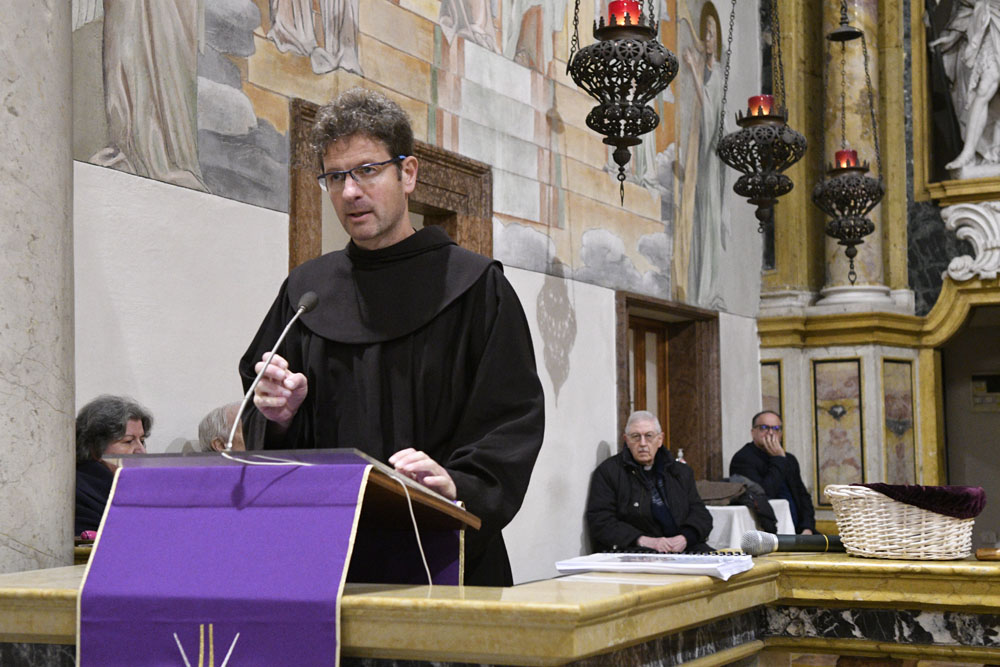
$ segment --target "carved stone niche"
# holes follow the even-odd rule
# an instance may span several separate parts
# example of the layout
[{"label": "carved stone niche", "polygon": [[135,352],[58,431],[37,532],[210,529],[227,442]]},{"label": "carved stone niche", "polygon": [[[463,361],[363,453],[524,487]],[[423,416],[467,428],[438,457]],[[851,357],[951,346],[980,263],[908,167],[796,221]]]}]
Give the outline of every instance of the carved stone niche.
[{"label": "carved stone niche", "polygon": [[[417,187],[409,198],[409,209],[424,216],[424,225],[434,224],[442,226],[457,244],[491,258],[493,246],[492,231],[492,172],[490,166],[420,141],[415,141],[414,154],[419,162]],[[322,228],[321,205],[324,194],[316,179],[320,166],[310,145],[309,136],[319,107],[314,103],[294,98],[290,104],[291,127],[290,138],[289,270],[322,253]]]}]

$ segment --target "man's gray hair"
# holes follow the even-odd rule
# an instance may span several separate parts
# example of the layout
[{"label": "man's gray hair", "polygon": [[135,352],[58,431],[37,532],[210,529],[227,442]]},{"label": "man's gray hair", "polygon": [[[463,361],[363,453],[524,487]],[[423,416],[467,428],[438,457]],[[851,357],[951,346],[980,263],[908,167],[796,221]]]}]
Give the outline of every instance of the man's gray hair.
[{"label": "man's gray hair", "polygon": [[211,443],[217,437],[221,438],[224,442],[228,441],[229,433],[232,427],[232,421],[239,407],[239,402],[234,402],[216,408],[209,412],[201,421],[198,428],[200,450],[204,452],[214,452]]},{"label": "man's gray hair", "polygon": [[625,431],[627,434],[634,422],[641,421],[653,421],[656,425],[658,433],[662,431],[662,428],[658,419],[654,414],[648,411],[642,410],[633,412],[629,417],[626,424]]}]

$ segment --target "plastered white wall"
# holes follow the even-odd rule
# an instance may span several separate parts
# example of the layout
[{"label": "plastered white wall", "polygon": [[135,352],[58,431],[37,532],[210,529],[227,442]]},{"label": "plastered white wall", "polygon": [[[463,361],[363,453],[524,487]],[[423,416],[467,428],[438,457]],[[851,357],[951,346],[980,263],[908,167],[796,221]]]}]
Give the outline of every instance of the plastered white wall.
[{"label": "plastered white wall", "polygon": [[[75,164],[76,407],[101,393],[130,394],[153,411],[156,423],[148,443],[150,452],[177,451],[185,441],[195,439],[198,420],[211,408],[241,396],[237,364],[287,272],[287,215],[82,163]],[[504,271],[520,297],[529,323],[546,402],[546,430],[544,442],[522,509],[505,531],[516,583],[555,576],[555,561],[588,552],[583,513],[592,469],[617,450],[614,290],[507,266]],[[759,402],[756,331],[752,319],[723,313],[719,328],[722,347],[724,451],[728,461],[731,438],[753,401]],[[573,317],[577,329],[571,343],[550,334],[562,322],[548,311],[554,297]],[[545,345],[563,345],[565,377],[558,392],[545,356]]]},{"label": "plastered white wall", "polygon": [[196,440],[198,422],[211,409],[242,396],[237,366],[288,270],[287,214],[280,213],[109,169],[77,162],[74,171],[74,215],[76,394],[77,409],[101,393],[130,395],[150,409],[154,416],[154,427],[147,443],[149,452],[178,451],[186,440]]},{"label": "plastered white wall", "polygon": [[[614,290],[519,269],[506,268],[505,273],[521,299],[531,331],[539,374],[545,394],[546,426],[544,442],[521,510],[504,532],[510,555],[515,583],[551,577],[556,574],[555,561],[590,552],[584,529],[584,511],[591,473],[598,464],[617,450],[614,319]],[[576,324],[576,336],[567,358],[569,372],[556,397],[552,378],[544,359],[544,338],[539,325],[539,296],[548,283],[549,289],[565,290]]]}]

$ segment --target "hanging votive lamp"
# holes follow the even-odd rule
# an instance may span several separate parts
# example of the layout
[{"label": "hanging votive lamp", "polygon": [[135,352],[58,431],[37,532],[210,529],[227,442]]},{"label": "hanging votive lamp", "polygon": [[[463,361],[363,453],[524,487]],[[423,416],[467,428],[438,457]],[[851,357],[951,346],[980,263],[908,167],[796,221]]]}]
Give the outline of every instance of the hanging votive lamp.
[{"label": "hanging votive lamp", "polygon": [[832,219],[826,223],[826,234],[838,240],[839,244],[845,246],[845,253],[850,263],[848,276],[852,285],[856,280],[854,260],[858,252],[856,245],[863,243],[864,237],[874,231],[874,223],[866,216],[880,202],[885,192],[881,180],[868,176],[869,166],[867,162],[860,165],[856,151],[846,148],[836,152],[834,164],[830,165],[826,177],[815,186],[812,196],[813,203]]},{"label": "hanging votive lamp", "polygon": [[[840,42],[842,52],[840,77],[841,149],[837,151],[824,179],[817,183],[812,194],[813,203],[831,218],[825,226],[825,234],[838,240],[839,245],[845,246],[845,254],[849,261],[848,279],[853,285],[856,281],[855,259],[858,253],[856,246],[864,242],[864,237],[874,232],[874,224],[867,216],[883,198],[885,190],[881,175],[881,163],[873,88],[870,79],[867,45],[863,31],[848,24],[846,0],[842,0],[840,25],[826,36],[831,44]],[[860,39],[863,51],[869,113],[872,125],[875,153],[879,169],[879,178],[868,175],[869,163],[860,163],[857,152],[848,145],[846,129],[846,58],[844,54],[847,42]]]},{"label": "hanging votive lamp", "polygon": [[779,103],[785,99],[785,92],[780,42],[780,25],[776,0],[770,0],[770,28],[772,39],[776,78],[775,94],[762,94],[751,96],[748,100],[746,115],[737,111],[736,122],[740,129],[723,136],[723,127],[728,86],[736,0],[732,0],[722,102],[722,113],[719,120],[719,140],[716,150],[720,160],[742,174],[733,185],[734,191],[755,206],[759,233],[773,218],[773,209],[779,197],[793,189],[793,182],[783,172],[803,157],[807,146],[805,138],[789,126],[787,112]]},{"label": "hanging votive lamp", "polygon": [[603,142],[615,148],[613,158],[618,167],[621,200],[624,204],[625,169],[631,157],[630,147],[641,144],[640,136],[654,130],[659,122],[659,116],[648,103],[672,81],[678,70],[677,58],[656,39],[657,29],[652,0],[647,0],[647,10],[643,13],[641,3],[634,0],[612,0],[594,23],[593,35],[598,41],[583,48],[579,47],[579,12],[580,0],[576,0],[573,21],[574,29],[567,69],[574,82],[599,103],[587,114],[586,125],[604,137]]}]

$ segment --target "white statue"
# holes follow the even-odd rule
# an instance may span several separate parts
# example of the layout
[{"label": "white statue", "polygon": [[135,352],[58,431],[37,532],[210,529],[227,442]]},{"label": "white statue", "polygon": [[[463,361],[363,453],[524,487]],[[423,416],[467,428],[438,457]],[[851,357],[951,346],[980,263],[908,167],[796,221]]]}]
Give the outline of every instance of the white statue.
[{"label": "white statue", "polygon": [[963,133],[964,146],[960,154],[945,166],[950,170],[957,170],[974,164],[977,152],[985,163],[1000,164],[1000,103],[996,95],[1000,81],[1000,0],[956,0],[952,16],[942,36],[932,42],[931,47],[940,47],[945,69],[950,80],[953,101]]}]

